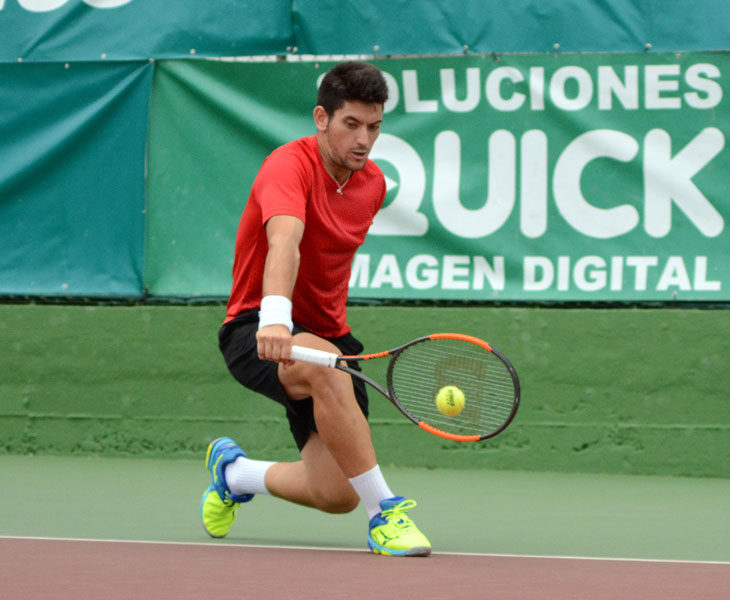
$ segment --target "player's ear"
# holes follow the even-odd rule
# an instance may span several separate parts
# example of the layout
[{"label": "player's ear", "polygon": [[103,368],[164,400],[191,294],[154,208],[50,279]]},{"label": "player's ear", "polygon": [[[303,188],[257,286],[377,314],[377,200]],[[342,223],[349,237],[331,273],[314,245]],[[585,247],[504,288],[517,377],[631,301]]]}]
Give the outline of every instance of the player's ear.
[{"label": "player's ear", "polygon": [[323,133],[327,130],[329,120],[329,116],[325,108],[321,105],[317,105],[314,109],[313,113],[315,124],[318,130]]}]

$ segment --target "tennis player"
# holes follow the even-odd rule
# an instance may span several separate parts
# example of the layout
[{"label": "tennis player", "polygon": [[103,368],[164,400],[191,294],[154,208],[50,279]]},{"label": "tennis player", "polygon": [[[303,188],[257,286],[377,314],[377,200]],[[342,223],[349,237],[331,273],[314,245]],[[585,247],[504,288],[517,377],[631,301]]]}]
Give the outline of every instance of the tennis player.
[{"label": "tennis player", "polygon": [[363,348],[346,323],[346,305],[351,263],[386,195],[383,172],[368,157],[379,134],[388,92],[382,73],[374,66],[361,62],[345,62],[334,67],[322,80],[313,114],[317,134],[285,144],[266,158],[255,179],[239,225],[235,247],[232,291],[219,337],[220,347],[231,374],[244,386],[265,395],[284,406],[301,459],[295,462],[274,462],[250,459],[231,438],[220,438],[210,443],[205,461],[213,479],[201,502],[201,517],[207,534],[221,538],[229,532],[239,505],[252,499],[255,494],[266,494],[331,513],[351,512],[362,500],[369,517],[368,546],[374,553],[395,556],[426,556],[432,547],[407,514],[416,502],[392,493],[378,465],[367,419],[368,400],[364,384],[344,372],[289,360],[292,344],[343,354],[359,354]]}]

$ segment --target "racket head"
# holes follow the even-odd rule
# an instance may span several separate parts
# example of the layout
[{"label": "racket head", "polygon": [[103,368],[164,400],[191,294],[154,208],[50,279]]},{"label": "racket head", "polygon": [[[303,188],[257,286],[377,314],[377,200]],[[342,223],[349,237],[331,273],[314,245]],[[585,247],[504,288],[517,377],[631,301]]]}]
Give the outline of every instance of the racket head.
[{"label": "racket head", "polygon": [[[520,404],[520,384],[516,370],[504,355],[488,343],[478,338],[461,334],[441,333],[419,338],[394,351],[387,371],[387,383],[389,395],[394,404],[412,421],[428,432],[453,441],[478,441],[493,437],[503,431],[514,419]],[[437,394],[447,386],[457,386],[463,395],[463,404],[456,414],[443,414],[437,405]]]}]

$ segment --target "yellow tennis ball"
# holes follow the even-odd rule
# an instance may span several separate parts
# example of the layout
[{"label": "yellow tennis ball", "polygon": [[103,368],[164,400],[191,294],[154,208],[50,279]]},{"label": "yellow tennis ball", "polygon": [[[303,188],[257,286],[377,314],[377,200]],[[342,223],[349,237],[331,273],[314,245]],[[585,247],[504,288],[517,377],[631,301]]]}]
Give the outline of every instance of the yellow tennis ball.
[{"label": "yellow tennis ball", "polygon": [[463,410],[465,403],[465,396],[461,389],[452,385],[447,385],[440,389],[436,396],[436,406],[441,413],[447,416],[456,416]]}]

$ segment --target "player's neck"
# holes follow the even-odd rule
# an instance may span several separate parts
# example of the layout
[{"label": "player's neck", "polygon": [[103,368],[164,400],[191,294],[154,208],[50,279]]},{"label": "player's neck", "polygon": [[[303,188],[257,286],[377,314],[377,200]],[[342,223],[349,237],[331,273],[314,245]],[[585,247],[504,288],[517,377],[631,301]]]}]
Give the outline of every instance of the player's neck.
[{"label": "player's neck", "polygon": [[352,174],[352,171],[341,166],[333,161],[329,157],[329,153],[326,142],[318,135],[317,137],[319,154],[325,169],[338,186],[343,186],[348,181]]}]

